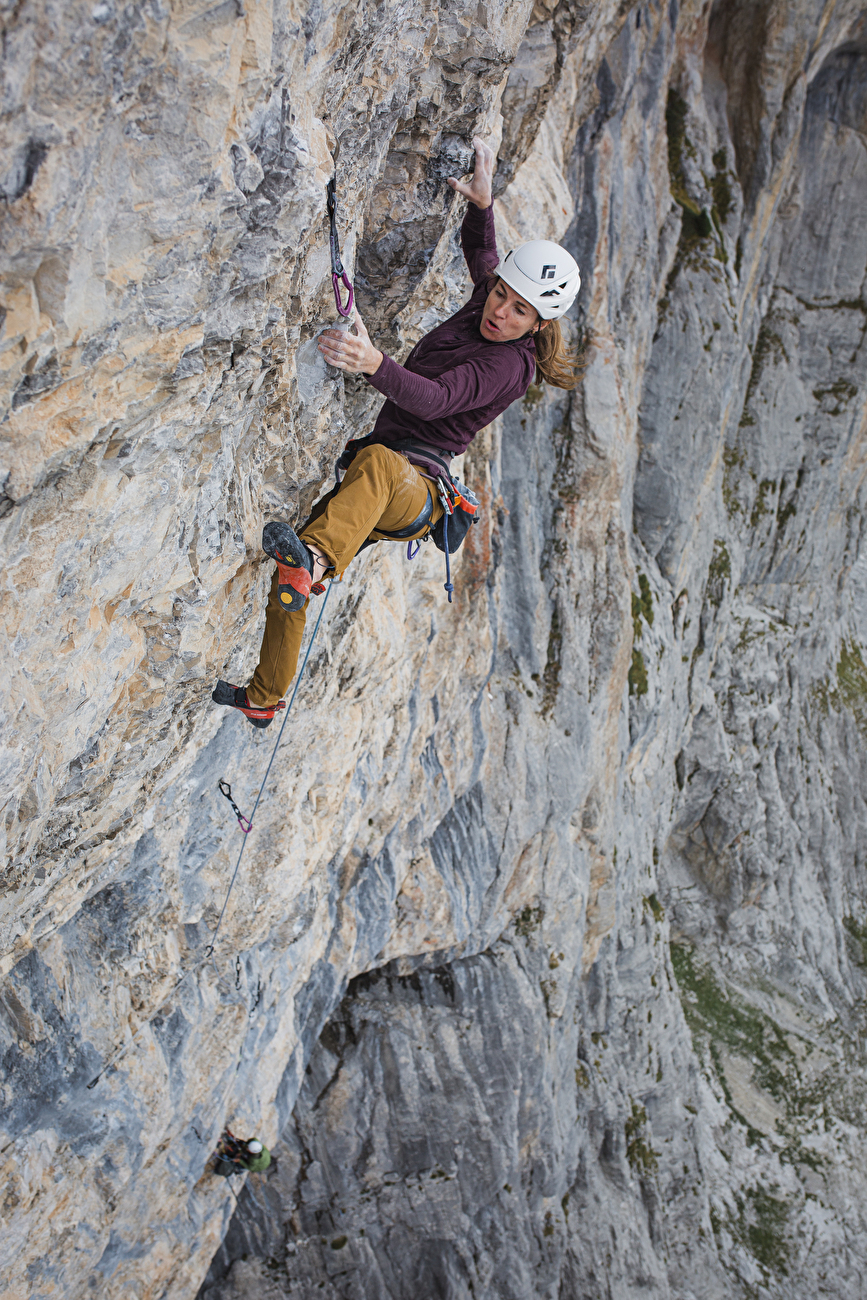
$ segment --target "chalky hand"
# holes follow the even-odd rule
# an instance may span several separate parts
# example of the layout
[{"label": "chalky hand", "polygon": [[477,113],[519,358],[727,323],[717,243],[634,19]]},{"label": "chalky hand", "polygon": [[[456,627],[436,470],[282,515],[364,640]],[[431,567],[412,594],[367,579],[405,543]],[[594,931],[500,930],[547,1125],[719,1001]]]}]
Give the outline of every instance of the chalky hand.
[{"label": "chalky hand", "polygon": [[319,347],[327,363],[347,373],[372,375],[379,369],[383,355],[373,346],[366,328],[360,316],[356,310],[353,323],[356,333],[334,329],[324,331],[320,338]]}]

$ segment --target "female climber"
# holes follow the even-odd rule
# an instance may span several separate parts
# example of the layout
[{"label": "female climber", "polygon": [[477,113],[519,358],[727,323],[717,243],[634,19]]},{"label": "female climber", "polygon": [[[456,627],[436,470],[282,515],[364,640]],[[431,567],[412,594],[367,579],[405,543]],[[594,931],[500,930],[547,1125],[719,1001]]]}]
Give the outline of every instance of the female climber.
[{"label": "female climber", "polygon": [[469,301],[455,314],[422,338],[402,366],[375,348],[357,311],[354,320],[355,333],[325,330],[318,345],[327,363],[349,374],[361,375],[386,398],[370,435],[349,443],[338,464],[347,471],[341,483],[316,504],[298,535],[287,523],[268,523],[263,530],[263,550],[276,561],[258,667],[246,689],[219,680],[211,699],[239,710],[259,729],[270,725],[295,674],[310,590],[324,576],[339,577],[366,541],[423,538],[444,514],[434,482],[438,475],[447,475],[450,459],[466,450],[476,433],[526,393],[534,378],[568,390],[577,383],[574,361],[565,350],[558,320],[572,304],[580,286],[579,267],[567,251],[550,241],[529,241],[500,260],[496,244],[492,206],[493,151],[476,137],[474,175],[468,185],[450,177],[449,184],[469,201],[461,232],[462,247],[474,287]]}]

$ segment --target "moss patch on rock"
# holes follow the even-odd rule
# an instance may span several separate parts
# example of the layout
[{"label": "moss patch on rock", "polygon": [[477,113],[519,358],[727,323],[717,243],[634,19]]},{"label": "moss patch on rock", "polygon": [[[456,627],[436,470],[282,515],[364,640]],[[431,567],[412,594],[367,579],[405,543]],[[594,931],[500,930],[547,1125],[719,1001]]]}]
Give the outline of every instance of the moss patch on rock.
[{"label": "moss patch on rock", "polygon": [[817,1051],[813,1042],[790,1031],[786,1032],[767,1014],[730,987],[696,957],[694,950],[686,944],[671,944],[672,964],[686,1020],[692,1033],[694,1047],[709,1074],[716,1077],[733,1119],[745,1128],[749,1145],[762,1146],[766,1139],[737,1108],[725,1073],[725,1053],[737,1058],[751,1073],[751,1084],[775,1102],[779,1115],[775,1124],[774,1146],[781,1161],[822,1171],[828,1162],[808,1139],[828,1132],[835,1113],[845,1118],[853,1108],[844,1099],[839,1068],[820,1054],[815,1068],[805,1070],[805,1064]]},{"label": "moss patch on rock", "polygon": [[789,359],[781,337],[776,331],[770,321],[765,320],[760,327],[756,342],[752,350],[752,363],[740,421],[740,428],[755,425],[755,414],[751,408],[763,371],[770,362],[778,363]]},{"label": "moss patch on rock", "polygon": [[727,514],[731,517],[740,512],[742,508],[737,496],[737,488],[739,477],[739,472],[745,462],[745,453],[737,447],[726,446],[723,450],[723,467],[722,495]]},{"label": "moss patch on rock", "polygon": [[769,479],[763,479],[760,483],[750,518],[750,524],[754,529],[763,517],[771,512],[771,508],[767,502],[768,497],[776,491],[776,481]]},{"label": "moss patch on rock", "polygon": [[648,693],[648,682],[646,666],[642,653],[637,648],[633,648],[631,665],[628,674],[628,691],[630,696],[640,697]]},{"label": "moss patch on rock", "polygon": [[812,689],[811,698],[822,713],[849,711],[863,736],[867,739],[867,665],[864,661],[861,647],[853,641],[843,643],[833,677],[819,683]]},{"label": "moss patch on rock", "polygon": [[657,1169],[659,1152],[655,1151],[647,1138],[648,1117],[645,1108],[633,1100],[631,1104],[631,1113],[625,1123],[624,1129],[626,1140],[626,1157],[632,1167],[641,1175],[650,1174]]},{"label": "moss patch on rock", "polygon": [[794,1055],[781,1030],[764,1014],[730,993],[717,979],[711,970],[696,963],[693,950],[686,945],[672,944],[671,949],[672,963],[687,1021],[694,1036],[706,1040],[717,1053],[720,1046],[726,1047],[736,1055],[755,1062],[756,1083],[776,1099],[784,1098],[787,1088],[787,1074],[794,1060]]},{"label": "moss patch on rock", "polygon": [[540,713],[543,718],[549,717],[556,703],[559,690],[562,647],[562,630],[559,609],[555,603],[552,616],[547,649],[546,662],[542,677],[542,698]]},{"label": "moss patch on rock", "polygon": [[725,1231],[752,1255],[762,1270],[766,1285],[772,1276],[787,1277],[792,1253],[792,1244],[787,1230],[791,1206],[784,1200],[763,1187],[755,1186],[735,1196],[736,1213],[722,1216],[711,1210],[711,1221],[714,1233],[719,1241]]},{"label": "moss patch on rock", "polygon": [[725,542],[717,538],[714,543],[714,548],[708,572],[707,593],[708,602],[718,609],[723,601],[727,587],[731,581],[731,561]]},{"label": "moss patch on rock", "polygon": [[714,153],[712,159],[715,170],[710,185],[714,200],[712,214],[717,217],[720,224],[724,225],[734,206],[734,199],[732,193],[727,166],[727,156],[725,148],[721,148]]},{"label": "moss patch on rock", "polygon": [[518,915],[515,920],[515,930],[520,937],[527,938],[540,929],[544,916],[543,907],[527,905]]}]

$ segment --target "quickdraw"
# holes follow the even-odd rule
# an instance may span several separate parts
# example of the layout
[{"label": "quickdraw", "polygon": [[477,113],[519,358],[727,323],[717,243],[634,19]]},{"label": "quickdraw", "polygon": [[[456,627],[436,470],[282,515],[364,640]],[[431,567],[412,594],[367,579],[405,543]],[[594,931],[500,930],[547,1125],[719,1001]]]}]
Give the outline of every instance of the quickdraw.
[{"label": "quickdraw", "polygon": [[218,783],[218,787],[221,793],[229,802],[236,816],[240,826],[245,835],[250,833],[252,829],[252,822],[243,815],[232,797],[231,784],[221,779]]},{"label": "quickdraw", "polygon": [[[336,218],[336,201],[335,180],[332,176],[327,185],[327,206],[330,224],[330,246],[333,288],[337,310],[341,317],[348,318],[352,312],[354,297],[353,288],[341,260]],[[348,300],[345,306],[341,302],[341,283],[348,292]]]}]

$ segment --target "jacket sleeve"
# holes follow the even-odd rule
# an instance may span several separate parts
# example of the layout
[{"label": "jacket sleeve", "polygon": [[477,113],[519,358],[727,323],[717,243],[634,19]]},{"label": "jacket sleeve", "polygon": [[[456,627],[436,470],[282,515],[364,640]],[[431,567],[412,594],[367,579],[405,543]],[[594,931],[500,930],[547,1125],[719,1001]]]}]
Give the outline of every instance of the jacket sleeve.
[{"label": "jacket sleeve", "polygon": [[473,359],[446,371],[442,376],[431,379],[410,372],[386,355],[375,374],[367,377],[369,383],[401,409],[426,421],[442,418],[454,413],[501,404],[501,411],[526,392],[532,377],[532,364],[528,354],[503,346],[502,355]]},{"label": "jacket sleeve", "polygon": [[468,203],[461,229],[461,241],[465,259],[474,285],[478,285],[497,265],[500,259],[496,242],[493,204],[483,211],[471,203]]}]

